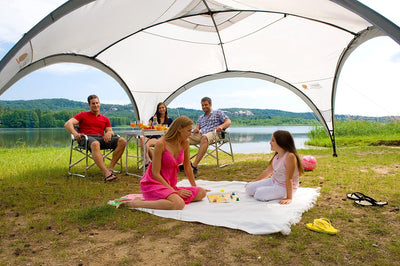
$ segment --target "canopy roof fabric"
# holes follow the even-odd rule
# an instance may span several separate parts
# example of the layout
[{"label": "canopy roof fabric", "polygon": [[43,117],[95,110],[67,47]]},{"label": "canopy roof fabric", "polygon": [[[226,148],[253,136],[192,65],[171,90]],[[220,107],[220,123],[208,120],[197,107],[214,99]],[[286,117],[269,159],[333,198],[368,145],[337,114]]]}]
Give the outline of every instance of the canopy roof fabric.
[{"label": "canopy roof fabric", "polygon": [[400,44],[400,29],[388,20],[355,0],[154,0],[71,0],[52,12],[26,34],[0,62],[0,95],[19,79],[35,70],[55,63],[70,62],[86,64],[98,68],[113,77],[127,93],[138,119],[147,119],[155,112],[156,104],[161,101],[168,103],[186,90],[204,81],[226,77],[250,77],[264,79],[288,88],[303,100],[314,112],[329,134],[334,147],[334,106],[336,86],[342,66],[352,51],[365,41],[378,36],[389,36]]}]

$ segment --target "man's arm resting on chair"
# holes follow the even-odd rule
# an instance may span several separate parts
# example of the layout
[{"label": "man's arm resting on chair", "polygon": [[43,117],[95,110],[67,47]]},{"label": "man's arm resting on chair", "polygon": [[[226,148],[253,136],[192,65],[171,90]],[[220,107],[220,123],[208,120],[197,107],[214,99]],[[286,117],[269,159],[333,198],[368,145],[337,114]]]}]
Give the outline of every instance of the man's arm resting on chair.
[{"label": "man's arm resting on chair", "polygon": [[218,132],[221,132],[228,128],[231,124],[231,120],[228,118],[226,118],[224,122],[225,123],[223,123],[216,128],[217,133]]},{"label": "man's arm resting on chair", "polygon": [[78,142],[81,141],[81,136],[75,129],[75,125],[78,125],[79,123],[79,121],[74,118],[70,118],[64,125],[65,129],[71,134],[74,136],[74,137]]}]

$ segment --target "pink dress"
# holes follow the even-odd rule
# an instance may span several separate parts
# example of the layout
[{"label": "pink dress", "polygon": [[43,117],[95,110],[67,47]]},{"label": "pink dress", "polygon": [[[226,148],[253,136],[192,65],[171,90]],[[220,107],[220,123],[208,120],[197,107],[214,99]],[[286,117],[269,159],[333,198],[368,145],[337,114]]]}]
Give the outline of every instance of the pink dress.
[{"label": "pink dress", "polygon": [[190,203],[197,194],[200,188],[198,187],[177,187],[177,173],[179,170],[178,166],[183,163],[184,155],[184,149],[183,147],[176,159],[165,147],[165,140],[163,139],[164,143],[164,151],[162,155],[161,164],[161,169],[160,171],[161,175],[166,181],[174,190],[169,189],[159,182],[153,178],[152,173],[152,164],[151,162],[146,172],[142,178],[140,182],[141,188],[142,193],[145,200],[153,200],[166,199],[170,194],[174,193],[178,190],[184,189],[189,190],[193,193],[189,198],[182,198],[186,204]]}]

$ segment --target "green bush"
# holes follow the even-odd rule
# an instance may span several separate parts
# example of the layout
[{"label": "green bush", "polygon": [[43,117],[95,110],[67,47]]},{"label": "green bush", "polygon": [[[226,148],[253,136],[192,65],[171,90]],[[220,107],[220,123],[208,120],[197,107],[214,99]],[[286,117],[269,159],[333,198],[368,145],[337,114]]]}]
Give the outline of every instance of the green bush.
[{"label": "green bush", "polygon": [[[400,121],[393,121],[385,123],[368,121],[356,121],[350,120],[348,121],[336,121],[334,129],[336,144],[341,143],[340,144],[345,146],[364,145],[385,145],[383,144],[393,145],[400,140]],[[305,144],[319,146],[331,146],[330,139],[327,133],[323,127],[318,125],[313,128],[307,135],[311,139]]]}]

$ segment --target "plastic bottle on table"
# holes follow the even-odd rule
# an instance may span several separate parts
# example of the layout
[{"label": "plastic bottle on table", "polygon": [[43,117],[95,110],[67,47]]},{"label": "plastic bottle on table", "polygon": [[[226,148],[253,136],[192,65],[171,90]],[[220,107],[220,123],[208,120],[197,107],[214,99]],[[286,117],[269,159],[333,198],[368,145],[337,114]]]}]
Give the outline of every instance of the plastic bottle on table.
[{"label": "plastic bottle on table", "polygon": [[158,125],[157,118],[157,117],[155,114],[153,117],[152,126],[154,126]]}]

